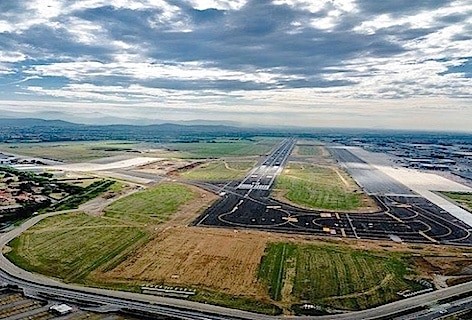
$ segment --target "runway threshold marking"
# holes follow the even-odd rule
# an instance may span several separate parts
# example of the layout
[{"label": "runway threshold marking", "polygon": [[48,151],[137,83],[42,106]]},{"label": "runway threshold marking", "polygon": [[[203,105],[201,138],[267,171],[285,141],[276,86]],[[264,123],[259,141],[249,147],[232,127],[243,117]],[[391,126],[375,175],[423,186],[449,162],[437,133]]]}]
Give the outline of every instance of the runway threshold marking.
[{"label": "runway threshold marking", "polygon": [[438,243],[439,242],[435,239],[427,235],[422,231],[419,231],[418,233],[425,238],[429,240],[434,243]]}]

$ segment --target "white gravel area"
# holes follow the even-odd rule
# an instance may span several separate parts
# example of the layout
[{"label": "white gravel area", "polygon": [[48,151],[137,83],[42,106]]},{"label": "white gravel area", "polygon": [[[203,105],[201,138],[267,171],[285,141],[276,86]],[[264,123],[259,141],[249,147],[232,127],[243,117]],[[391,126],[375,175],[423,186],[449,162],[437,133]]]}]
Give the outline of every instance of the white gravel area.
[{"label": "white gravel area", "polygon": [[472,188],[446,178],[437,174],[406,168],[389,165],[388,156],[384,154],[379,154],[366,151],[360,148],[349,148],[349,151],[370,164],[377,169],[406,186],[412,190],[430,201],[463,222],[472,227],[472,213],[465,210],[454,203],[431,191],[472,192]]},{"label": "white gravel area", "polygon": [[162,160],[162,158],[142,157],[137,157],[129,159],[108,163],[100,163],[102,164],[94,163],[80,163],[48,166],[44,168],[48,169],[70,171],[86,172],[101,171],[117,169],[129,168],[144,165],[158,161]]}]

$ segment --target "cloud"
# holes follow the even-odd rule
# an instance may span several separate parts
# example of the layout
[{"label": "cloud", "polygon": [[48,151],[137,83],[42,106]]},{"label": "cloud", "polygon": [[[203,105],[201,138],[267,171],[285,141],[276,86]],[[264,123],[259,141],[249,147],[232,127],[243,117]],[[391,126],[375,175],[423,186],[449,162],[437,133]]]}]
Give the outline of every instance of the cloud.
[{"label": "cloud", "polygon": [[[82,101],[119,104],[132,108],[130,104],[158,102],[170,109],[182,103],[195,110],[226,110],[233,108],[241,111],[241,117],[253,107],[263,113],[286,114],[293,110],[293,117],[305,121],[304,112],[318,110],[318,101],[324,101],[333,115],[344,109],[345,99],[379,105],[378,117],[384,116],[380,109],[395,102],[418,99],[429,104],[432,111],[442,101],[461,101],[461,106],[472,108],[470,67],[472,40],[472,4],[466,0],[439,1],[435,0],[399,1],[394,2],[371,0],[275,0],[271,1],[251,0],[107,0],[20,0],[0,2],[0,73],[4,79],[0,81],[0,100],[20,99],[61,101],[78,104]],[[353,106],[351,112],[368,117]]]}]

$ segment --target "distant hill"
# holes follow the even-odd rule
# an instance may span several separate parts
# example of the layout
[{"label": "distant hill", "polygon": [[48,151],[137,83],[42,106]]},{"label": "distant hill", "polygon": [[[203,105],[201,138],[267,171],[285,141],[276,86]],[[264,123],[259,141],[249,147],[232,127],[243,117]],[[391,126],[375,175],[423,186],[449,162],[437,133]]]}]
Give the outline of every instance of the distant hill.
[{"label": "distant hill", "polygon": [[118,124],[127,125],[148,125],[170,123],[184,125],[214,125],[237,126],[244,126],[241,123],[233,121],[205,120],[204,119],[186,120],[175,121],[147,118],[124,118],[106,115],[102,113],[98,112],[87,113],[83,112],[77,113],[68,113],[57,111],[24,112],[19,112],[0,109],[0,113],[4,119],[31,119],[54,120],[60,120],[78,124],[95,125],[114,125]]},{"label": "distant hill", "polygon": [[0,118],[0,126],[5,127],[70,127],[81,126],[81,125],[60,120],[47,120],[31,118],[24,118],[20,119],[10,118]]},{"label": "distant hill", "polygon": [[24,119],[0,119],[0,142],[46,141],[73,141],[96,140],[129,140],[152,141],[194,141],[207,140],[220,137],[238,138],[245,137],[250,137],[263,132],[258,129],[244,128],[221,125],[185,125],[169,123],[146,125],[129,125],[125,124],[103,125],[91,125],[79,124],[58,120],[46,120],[40,119],[26,118]]},{"label": "distant hill", "polygon": [[472,135],[464,133],[417,132],[409,131],[361,129],[317,128],[261,127],[241,127],[216,124],[183,124],[168,123],[145,125],[115,124],[111,125],[90,125],[73,123],[61,120],[49,120],[29,118],[17,119],[3,117],[0,121],[0,142],[27,142],[80,141],[113,140],[127,140],[157,142],[183,142],[212,141],[219,138],[234,139],[248,139],[258,136],[268,136],[279,137],[296,136],[302,138],[310,138],[323,139],[337,143],[345,143],[350,139],[355,138],[356,143],[388,137],[402,137],[402,142],[422,142],[435,143],[443,139],[454,140],[459,144],[463,141],[470,141]]}]

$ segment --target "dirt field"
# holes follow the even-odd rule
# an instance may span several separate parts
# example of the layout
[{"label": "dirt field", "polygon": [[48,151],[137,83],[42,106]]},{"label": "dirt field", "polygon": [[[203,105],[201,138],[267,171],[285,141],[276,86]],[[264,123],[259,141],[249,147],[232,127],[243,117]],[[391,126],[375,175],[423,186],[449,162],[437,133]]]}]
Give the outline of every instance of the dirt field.
[{"label": "dirt field", "polygon": [[[255,231],[241,231],[183,226],[178,223],[164,229],[152,240],[129,255],[126,260],[111,270],[94,272],[93,279],[99,283],[141,284],[145,283],[177,285],[226,294],[229,298],[224,304],[228,305],[232,296],[246,297],[283,307],[287,312],[292,304],[307,300],[336,308],[359,309],[397,299],[396,292],[409,288],[415,288],[417,284],[406,279],[418,277],[432,279],[435,273],[449,275],[462,275],[472,263],[472,253],[465,257],[462,249],[425,246],[412,246],[387,242],[332,240],[318,240],[314,237],[294,235],[274,234]],[[448,268],[433,267],[433,261],[425,263],[409,258],[420,253],[428,256],[439,257],[434,263],[443,259],[449,261]],[[287,247],[286,253],[280,254],[280,243]]]},{"label": "dirt field", "polygon": [[257,280],[257,271],[269,237],[262,237],[258,234],[206,228],[197,228],[173,227],[165,230],[143,247],[136,251],[125,261],[109,272],[95,275],[101,280],[122,281],[128,279],[135,281],[155,283],[163,283],[203,288],[220,291],[228,294],[252,296],[259,298],[268,297],[264,289]]},{"label": "dirt field", "polygon": [[141,166],[134,170],[135,171],[149,173],[159,175],[166,175],[171,172],[176,171],[180,169],[190,165],[194,161],[190,161],[178,159],[166,159],[149,164]]}]

